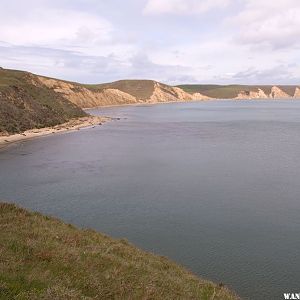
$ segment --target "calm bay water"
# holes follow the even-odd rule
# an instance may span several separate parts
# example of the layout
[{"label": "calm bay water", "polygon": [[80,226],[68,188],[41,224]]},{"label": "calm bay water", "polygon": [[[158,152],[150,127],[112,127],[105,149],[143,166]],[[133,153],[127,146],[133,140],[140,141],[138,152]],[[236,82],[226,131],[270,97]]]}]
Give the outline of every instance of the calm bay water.
[{"label": "calm bay water", "polygon": [[227,284],[245,299],[283,299],[283,292],[300,292],[300,286],[300,119],[300,101],[239,101],[220,101],[216,102],[184,103],[147,106],[133,106],[93,110],[93,114],[103,114],[123,118],[98,127],[19,143],[0,152],[0,199],[17,203],[25,207],[58,217],[80,226],[94,228],[115,237],[123,237],[143,249],[167,256],[203,277]]}]

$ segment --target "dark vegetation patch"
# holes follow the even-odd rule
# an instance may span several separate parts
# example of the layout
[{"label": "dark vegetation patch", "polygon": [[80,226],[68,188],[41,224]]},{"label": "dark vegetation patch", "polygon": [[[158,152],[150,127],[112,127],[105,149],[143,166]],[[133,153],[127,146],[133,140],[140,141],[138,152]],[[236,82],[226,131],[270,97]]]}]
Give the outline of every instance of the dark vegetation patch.
[{"label": "dark vegetation patch", "polygon": [[43,85],[33,84],[34,75],[26,72],[10,70],[0,69],[0,134],[7,133],[11,134],[15,133],[19,133],[32,128],[39,128],[57,125],[65,122],[73,118],[81,117],[87,114],[81,109],[67,100],[57,93]]}]

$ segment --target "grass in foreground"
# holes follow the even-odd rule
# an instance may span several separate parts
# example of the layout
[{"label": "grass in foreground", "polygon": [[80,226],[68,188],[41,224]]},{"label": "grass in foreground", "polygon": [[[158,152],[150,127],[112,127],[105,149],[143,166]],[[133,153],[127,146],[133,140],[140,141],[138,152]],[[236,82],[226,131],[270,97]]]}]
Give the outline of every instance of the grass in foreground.
[{"label": "grass in foreground", "polygon": [[0,299],[121,299],[237,299],[237,297],[226,288],[198,278],[181,267],[165,258],[141,251],[123,240],[116,240],[92,230],[82,230],[53,218],[36,213],[29,212],[12,204],[0,203]]}]

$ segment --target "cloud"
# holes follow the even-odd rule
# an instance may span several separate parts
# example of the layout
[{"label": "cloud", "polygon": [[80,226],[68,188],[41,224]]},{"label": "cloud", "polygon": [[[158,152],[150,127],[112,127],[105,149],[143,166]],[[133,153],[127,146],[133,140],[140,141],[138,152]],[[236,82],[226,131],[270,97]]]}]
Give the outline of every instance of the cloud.
[{"label": "cloud", "polygon": [[245,45],[250,45],[256,47],[265,47],[273,49],[273,50],[286,48],[297,47],[300,45],[299,35],[300,36],[300,0],[263,0],[246,0],[243,9],[235,16],[231,18],[230,23],[239,29],[234,38],[235,42]]},{"label": "cloud", "polygon": [[[136,51],[135,40],[132,34],[125,35],[122,31],[122,28],[118,28],[107,18],[88,10],[77,7],[79,1],[75,0],[68,6],[66,1],[48,0],[27,0],[28,7],[23,7],[25,3],[19,3],[15,0],[11,0],[6,10],[0,10],[0,40],[6,43],[12,47],[16,47],[20,46],[27,47],[27,51],[30,49],[51,49],[66,50],[72,52],[77,52],[90,57],[108,56],[112,54],[119,56],[122,59],[130,57],[133,51]],[[33,55],[29,59],[34,62]],[[12,53],[6,56],[11,57]]]},{"label": "cloud", "polygon": [[171,14],[179,15],[200,14],[204,13],[212,9],[220,8],[225,7],[232,1],[230,0],[148,0],[144,9],[144,13],[148,15]]},{"label": "cloud", "polygon": [[51,48],[32,46],[19,46],[11,45],[2,42],[0,45],[0,65],[9,68],[15,68],[53,77],[89,83],[97,83],[126,77],[128,71],[123,61],[120,60],[113,55],[101,56],[87,55],[77,51],[65,50]]},{"label": "cloud", "polygon": [[1,29],[0,34],[0,40],[13,44],[21,45],[42,46],[51,46],[67,48],[82,45],[86,46],[102,42],[109,41],[112,30],[112,25],[106,19],[83,12],[49,8],[50,9],[35,9],[29,14],[24,14],[24,16],[17,19],[1,16],[0,21],[0,25]]},{"label": "cloud", "polygon": [[238,72],[234,74],[231,74],[230,79],[232,82],[243,83],[247,82],[249,84],[257,84],[261,83],[266,84],[284,84],[288,82],[290,84],[299,84],[300,78],[295,77],[294,74],[293,69],[298,67],[293,64],[291,65],[277,65],[271,68],[265,69],[258,69],[254,67],[251,67],[246,70]]},{"label": "cloud", "polygon": [[0,66],[22,69],[35,73],[48,76],[87,83],[98,83],[117,80],[126,78],[131,79],[143,78],[156,80],[176,84],[182,83],[183,79],[193,82],[197,80],[188,73],[193,69],[178,65],[174,66],[153,63],[144,52],[134,53],[130,59],[121,60],[112,54],[105,56],[86,55],[77,51],[63,50],[43,47],[23,46],[17,46],[6,43],[0,42]]},{"label": "cloud", "polygon": [[177,84],[181,83],[180,79],[188,79],[190,83],[190,81],[194,82],[197,80],[191,74],[192,68],[180,65],[175,65],[161,64],[155,63],[149,59],[148,55],[144,52],[139,52],[133,56],[130,60],[131,70],[127,75],[131,78],[137,78],[152,79],[164,82],[171,84]]}]

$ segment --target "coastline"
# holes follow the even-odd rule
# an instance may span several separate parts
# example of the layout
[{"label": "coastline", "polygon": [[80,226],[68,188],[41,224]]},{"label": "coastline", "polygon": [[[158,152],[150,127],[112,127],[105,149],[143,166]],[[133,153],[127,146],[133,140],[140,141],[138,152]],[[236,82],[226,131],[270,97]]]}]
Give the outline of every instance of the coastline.
[{"label": "coastline", "polygon": [[155,102],[140,102],[134,103],[120,104],[106,105],[102,105],[93,107],[81,108],[85,111],[88,111],[96,109],[107,108],[123,107],[130,106],[150,106],[163,104],[188,103],[212,102],[224,102],[233,101],[237,102],[242,101],[265,101],[269,102],[278,101],[291,101],[300,100],[300,98],[294,98],[290,97],[292,98],[212,98],[208,99],[192,100],[169,101]]},{"label": "coastline", "polygon": [[164,104],[186,103],[190,103],[197,102],[195,103],[201,102],[212,101],[216,101],[231,100],[233,99],[220,99],[213,98],[209,99],[195,100],[190,100],[186,101],[186,100],[175,101],[171,101],[153,102],[143,102],[131,103],[123,104],[107,105],[103,105],[87,108],[81,108],[85,111],[86,111],[103,108],[125,107],[128,106],[150,106]]},{"label": "coastline", "polygon": [[64,133],[82,129],[93,126],[98,126],[112,119],[104,116],[94,116],[90,115],[90,116],[73,119],[65,123],[57,125],[50,127],[46,127],[38,129],[34,129],[26,130],[25,132],[16,134],[0,136],[0,150],[1,150],[10,145],[24,140],[28,140],[39,137],[46,136],[51,134]]},{"label": "coastline", "polygon": [[[106,116],[98,116],[90,115],[86,117],[72,119],[66,123],[60,124],[50,127],[46,127],[38,129],[34,128],[21,133],[9,135],[0,135],[0,151],[10,145],[21,141],[49,135],[51,134],[64,133],[82,129],[88,127],[101,125],[106,122],[111,120],[115,118],[113,118]],[[123,104],[110,105],[98,106],[90,108],[83,108],[84,111],[88,111],[96,109],[132,106],[150,106],[162,104],[204,102],[212,102],[237,101],[259,101],[266,100],[264,101],[289,100],[296,100],[294,99],[270,99],[266,98],[256,99],[220,99],[212,98],[210,99],[206,99],[186,101],[185,100],[179,101],[148,102],[144,102]]]},{"label": "coastline", "polygon": [[[8,135],[0,135],[0,151],[13,144],[21,141],[28,140],[49,135],[52,134],[65,133],[93,126],[97,126],[101,125],[106,122],[115,119],[112,117],[90,115],[86,117],[76,118],[64,123],[49,127],[37,128],[30,129],[20,133]],[[145,102],[122,104],[99,106],[88,108],[81,108],[85,111],[88,111],[96,109],[105,108],[119,107],[130,106],[150,106],[160,104],[180,103],[195,102],[201,102],[210,100],[217,100],[215,99],[204,99],[206,100],[176,101],[152,102]]]}]

